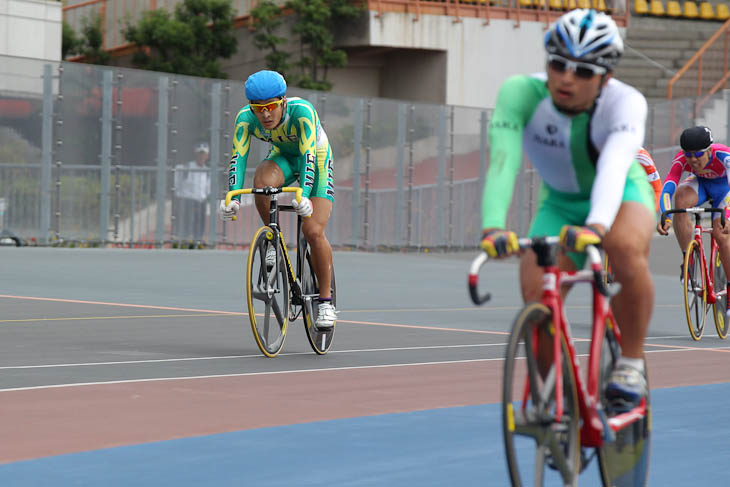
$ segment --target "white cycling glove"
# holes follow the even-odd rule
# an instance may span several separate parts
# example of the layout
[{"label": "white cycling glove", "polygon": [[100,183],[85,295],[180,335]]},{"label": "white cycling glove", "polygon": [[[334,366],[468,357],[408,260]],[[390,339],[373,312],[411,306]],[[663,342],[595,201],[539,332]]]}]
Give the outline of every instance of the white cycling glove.
[{"label": "white cycling glove", "polygon": [[220,201],[219,211],[222,221],[233,221],[240,207],[240,203],[236,200],[232,200],[228,206],[225,205],[225,200]]},{"label": "white cycling glove", "polygon": [[300,202],[298,203],[296,199],[292,199],[292,206],[297,214],[302,217],[308,217],[312,215],[313,211],[312,203],[309,198],[302,197]]}]

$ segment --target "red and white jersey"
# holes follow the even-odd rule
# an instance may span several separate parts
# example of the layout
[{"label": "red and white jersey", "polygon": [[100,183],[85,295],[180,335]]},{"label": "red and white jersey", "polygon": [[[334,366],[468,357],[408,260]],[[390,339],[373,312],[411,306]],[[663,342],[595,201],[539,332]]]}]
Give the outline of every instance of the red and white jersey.
[{"label": "red and white jersey", "polygon": [[710,146],[710,160],[704,168],[696,172],[691,169],[686,159],[683,151],[678,152],[674,159],[670,170],[666,178],[665,183],[670,182],[678,183],[682,173],[686,171],[702,178],[711,179],[726,177],[727,168],[730,164],[730,148],[724,145],[715,143]]},{"label": "red and white jersey", "polygon": [[637,154],[636,159],[641,165],[645,171],[648,179],[655,193],[655,203],[657,210],[659,207],[659,201],[662,190],[662,184],[660,175],[650,154],[643,148],[641,148]]}]

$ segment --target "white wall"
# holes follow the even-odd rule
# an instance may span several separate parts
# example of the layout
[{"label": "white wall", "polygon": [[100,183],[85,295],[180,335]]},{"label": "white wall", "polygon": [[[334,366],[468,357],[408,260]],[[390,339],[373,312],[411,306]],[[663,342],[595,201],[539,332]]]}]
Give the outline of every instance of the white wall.
[{"label": "white wall", "polygon": [[447,50],[446,85],[446,104],[492,108],[495,104],[498,88],[507,77],[516,74],[527,74],[544,70],[545,56],[543,45],[545,31],[543,22],[522,22],[517,29],[513,20],[492,19],[488,25],[483,25],[483,19],[462,17],[460,22],[453,23],[454,17],[430,15],[421,15],[418,21],[413,21],[414,15],[401,13],[384,13],[377,19],[375,11],[370,11],[370,45],[375,46],[386,46],[403,48]]},{"label": "white wall", "polygon": [[59,61],[61,57],[62,7],[61,2],[40,0],[0,0],[0,55],[6,55]]}]

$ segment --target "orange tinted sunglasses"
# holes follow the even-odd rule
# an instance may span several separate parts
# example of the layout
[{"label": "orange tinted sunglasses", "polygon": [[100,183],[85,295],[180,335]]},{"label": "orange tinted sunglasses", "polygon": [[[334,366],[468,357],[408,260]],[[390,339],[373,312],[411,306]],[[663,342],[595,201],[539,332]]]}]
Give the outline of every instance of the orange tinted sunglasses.
[{"label": "orange tinted sunglasses", "polygon": [[272,111],[282,104],[284,100],[283,98],[276,101],[265,104],[258,104],[250,103],[250,106],[253,111],[256,112]]}]

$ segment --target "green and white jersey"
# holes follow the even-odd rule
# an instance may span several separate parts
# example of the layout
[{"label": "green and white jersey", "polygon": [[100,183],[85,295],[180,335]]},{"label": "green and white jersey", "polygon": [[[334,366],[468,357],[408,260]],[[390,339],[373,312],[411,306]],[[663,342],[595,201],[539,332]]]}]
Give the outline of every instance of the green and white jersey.
[{"label": "green and white jersey", "polygon": [[625,183],[630,172],[642,169],[633,162],[644,138],[647,104],[643,95],[631,86],[612,78],[604,87],[592,111],[573,115],[564,114],[555,107],[546,85],[546,75],[543,73],[529,76],[514,76],[505,81],[499,91],[496,107],[489,125],[490,165],[485,184],[482,207],[483,228],[497,227],[504,228],[517,174],[521,165],[523,148],[531,163],[539,173],[548,192],[578,200],[590,200],[590,211],[585,222],[602,224],[608,229],[614,221],[622,200]]},{"label": "green and white jersey", "polygon": [[238,112],[235,122],[232,157],[229,167],[229,191],[243,188],[248,156],[250,151],[251,136],[272,144],[272,150],[290,160],[294,161],[301,160],[302,162],[299,172],[299,182],[303,190],[303,197],[310,197],[315,180],[315,172],[324,173],[328,170],[326,158],[317,155],[327,154],[329,147],[327,136],[322,127],[317,113],[311,103],[298,97],[287,98],[287,107],[281,123],[272,130],[265,129],[247,104]]}]

